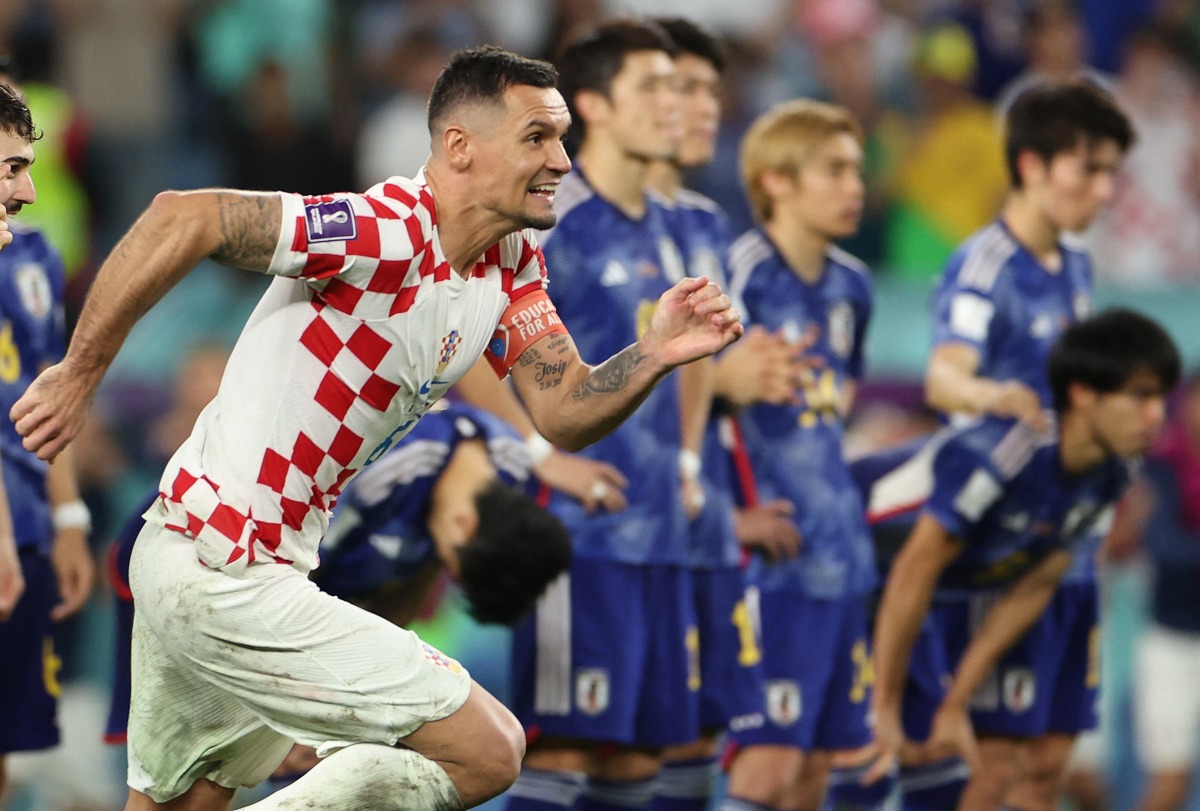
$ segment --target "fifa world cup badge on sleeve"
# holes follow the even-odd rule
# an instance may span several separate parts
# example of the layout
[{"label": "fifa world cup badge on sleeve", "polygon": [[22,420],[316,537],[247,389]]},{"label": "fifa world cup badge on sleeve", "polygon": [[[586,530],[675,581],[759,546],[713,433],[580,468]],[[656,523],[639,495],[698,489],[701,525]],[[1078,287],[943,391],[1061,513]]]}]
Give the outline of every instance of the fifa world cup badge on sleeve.
[{"label": "fifa world cup badge on sleeve", "polygon": [[309,243],[336,241],[350,241],[357,237],[357,222],[350,202],[344,199],[305,205],[305,224]]}]

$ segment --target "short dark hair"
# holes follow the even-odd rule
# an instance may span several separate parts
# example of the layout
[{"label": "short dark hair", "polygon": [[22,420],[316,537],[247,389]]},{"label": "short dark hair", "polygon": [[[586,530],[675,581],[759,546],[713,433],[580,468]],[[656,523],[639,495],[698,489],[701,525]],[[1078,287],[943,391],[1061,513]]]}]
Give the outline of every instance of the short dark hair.
[{"label": "short dark hair", "polygon": [[438,119],[455,106],[465,102],[500,102],[508,89],[518,84],[541,88],[554,88],[558,79],[558,74],[554,66],[547,62],[527,58],[490,44],[457,51],[452,55],[449,63],[441,72],[430,94],[427,119],[432,134]]},{"label": "short dark hair", "polygon": [[613,78],[621,71],[627,54],[644,51],[664,51],[673,57],[676,53],[676,46],[664,30],[652,21],[623,18],[608,22],[569,43],[563,50],[557,60],[560,77],[559,88],[566,101],[572,119],[571,142],[577,146],[585,131],[586,123],[576,112],[575,97],[578,92],[588,90],[610,97]]},{"label": "short dark hair", "polygon": [[474,537],[458,549],[460,569],[459,582],[468,603],[468,611],[478,622],[515,625],[529,612],[549,584],[569,567],[571,559],[570,536],[561,521],[527,497],[497,480],[478,493],[475,500],[480,525]]},{"label": "short dark hair", "polygon": [[710,63],[718,73],[724,72],[727,60],[725,49],[718,39],[700,26],[688,19],[680,17],[662,17],[651,20],[665,32],[675,46],[676,54],[690,54]]},{"label": "short dark hair", "polygon": [[30,143],[42,138],[42,133],[34,127],[30,111],[24,99],[17,91],[7,84],[0,83],[0,130],[17,136]]},{"label": "short dark hair", "polygon": [[1175,387],[1181,373],[1181,359],[1177,346],[1164,328],[1148,317],[1129,309],[1114,308],[1071,325],[1060,337],[1051,350],[1047,371],[1056,411],[1063,413],[1069,405],[1069,388],[1072,383],[1081,383],[1095,391],[1104,394],[1119,391],[1137,371],[1146,369],[1157,377],[1164,393]]},{"label": "short dark hair", "polygon": [[1020,94],[1011,106],[1006,116],[1005,139],[1005,155],[1012,186],[1019,189],[1023,184],[1018,168],[1018,157],[1026,150],[1032,151],[1048,164],[1058,154],[1072,150],[1083,140],[1090,146],[1104,139],[1114,140],[1123,154],[1133,143],[1135,136],[1131,121],[1119,108],[1110,94],[1088,79],[1080,78],[1066,82],[1049,82],[1037,85]]}]

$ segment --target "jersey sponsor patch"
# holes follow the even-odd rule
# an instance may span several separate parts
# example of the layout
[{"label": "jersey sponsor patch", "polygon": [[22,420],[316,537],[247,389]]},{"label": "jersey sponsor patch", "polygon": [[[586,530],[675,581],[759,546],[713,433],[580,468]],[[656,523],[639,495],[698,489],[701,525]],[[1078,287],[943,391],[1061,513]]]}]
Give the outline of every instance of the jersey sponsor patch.
[{"label": "jersey sponsor patch", "polygon": [[548,335],[566,333],[567,329],[562,323],[553,304],[545,290],[534,291],[511,303],[505,311],[488,345],[486,356],[490,365],[499,377],[504,377],[527,348]]},{"label": "jersey sponsor patch", "polygon": [[346,200],[334,200],[305,206],[305,225],[309,243],[315,243],[335,241],[349,241],[357,238],[357,224],[350,202]]},{"label": "jersey sponsor patch", "polygon": [[956,335],[980,343],[987,337],[989,325],[994,313],[994,304],[988,300],[972,293],[959,293],[952,299],[950,309],[950,329]]},{"label": "jersey sponsor patch", "polygon": [[801,691],[799,683],[793,680],[774,679],[766,681],[766,702],[767,716],[772,723],[780,727],[788,727],[797,723],[800,719],[802,710],[801,701]]},{"label": "jersey sponsor patch", "polygon": [[44,319],[51,311],[53,304],[53,295],[47,275],[42,265],[38,263],[23,263],[16,268],[14,276],[20,299],[25,310],[38,319]]},{"label": "jersey sponsor patch", "polygon": [[589,668],[579,670],[576,675],[575,694],[575,704],[579,711],[586,716],[593,717],[601,714],[608,709],[610,702],[610,684],[609,675],[606,670],[598,668]]}]

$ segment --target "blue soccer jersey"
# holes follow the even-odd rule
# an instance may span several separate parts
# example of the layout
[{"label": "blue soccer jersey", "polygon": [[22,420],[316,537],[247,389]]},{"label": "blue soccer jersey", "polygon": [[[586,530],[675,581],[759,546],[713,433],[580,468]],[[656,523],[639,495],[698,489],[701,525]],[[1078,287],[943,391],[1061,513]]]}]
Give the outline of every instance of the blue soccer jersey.
[{"label": "blue soccer jersey", "polygon": [[[13,222],[11,226],[14,241],[0,253],[0,406],[5,416],[43,367],[59,361],[64,351],[65,332],[63,298],[65,279],[60,258],[40,232]],[[48,552],[52,534],[45,484],[47,465],[23,447],[12,420],[4,419],[0,432],[0,451],[16,541],[19,548],[36,547]]]},{"label": "blue soccer jersey", "polygon": [[[732,440],[727,427],[722,431],[722,417],[713,414],[707,425],[701,452],[702,461],[701,480],[706,496],[705,508],[689,523],[690,541],[690,564],[695,570],[738,566],[740,559],[740,550],[733,527],[733,474],[730,452]],[[728,220],[717,204],[700,194],[685,189],[673,200],[658,200],[665,212],[667,225],[681,252],[687,276],[704,276],[728,290],[726,263],[732,238]]]},{"label": "blue soccer jersey", "polygon": [[[1061,466],[1058,441],[1054,432],[1039,433],[1026,424],[1010,418],[987,417],[958,427],[944,428],[923,444],[908,445],[908,458],[886,451],[891,464],[874,466],[875,481],[868,483],[868,513],[874,521],[906,511],[924,510],[964,545],[962,552],[943,574],[938,587],[938,599],[962,599],[977,591],[1003,586],[1018,578],[1051,550],[1073,547],[1109,526],[1116,503],[1129,482],[1128,462],[1113,458],[1080,475],[1069,475]],[[864,463],[855,467],[860,473],[873,467]]]},{"label": "blue soccer jersey", "polygon": [[389,452],[350,482],[338,502],[329,529],[320,546],[321,565],[314,573],[314,580],[327,592],[345,599],[368,595],[387,584],[405,580],[438,560],[435,544],[426,526],[433,490],[461,441],[484,440],[502,481],[508,484],[522,483],[529,477],[529,460],[518,435],[510,426],[484,411],[456,403],[444,410],[430,412]]},{"label": "blue soccer jersey", "polygon": [[1061,269],[1050,273],[1011,233],[999,219],[968,238],[951,257],[938,284],[934,309],[933,346],[960,342],[976,349],[981,359],[977,374],[988,379],[1021,381],[1039,393],[1045,406],[1052,404],[1045,368],[1051,347],[1068,326],[1087,315],[1091,306],[1092,272],[1090,257],[1083,251],[1060,242]]},{"label": "blue soccer jersey", "polygon": [[[540,238],[549,273],[549,294],[586,363],[599,363],[637,341],[646,329],[661,294],[685,276],[682,256],[668,229],[663,208],[648,201],[646,213],[636,221],[595,193],[577,168],[563,179],[557,195],[558,226]],[[688,539],[681,499],[678,467],[681,416],[677,377],[669,377],[656,386],[639,408],[610,434],[579,453],[583,456],[610,463],[628,477],[627,510],[589,515],[576,499],[558,492],[552,494],[548,509],[562,520],[571,533],[575,557],[612,560],[632,564],[688,564]]]},{"label": "blue soccer jersey", "polygon": [[810,352],[825,361],[814,384],[803,392],[803,404],[781,406],[760,404],[747,409],[740,419],[762,501],[785,498],[796,504],[796,523],[805,542],[797,559],[772,565],[757,555],[751,564],[750,576],[761,588],[794,590],[820,600],[867,593],[875,586],[876,574],[872,545],[864,517],[863,504],[843,457],[843,423],[838,409],[844,387],[859,378],[863,369],[863,344],[872,304],[871,282],[866,267],[840,249],[830,248],[820,280],[810,285],[793,272],[762,230],[752,230],[738,239],[731,252],[732,289],[745,306],[745,321],[797,338],[810,326],[819,327],[819,338]]}]

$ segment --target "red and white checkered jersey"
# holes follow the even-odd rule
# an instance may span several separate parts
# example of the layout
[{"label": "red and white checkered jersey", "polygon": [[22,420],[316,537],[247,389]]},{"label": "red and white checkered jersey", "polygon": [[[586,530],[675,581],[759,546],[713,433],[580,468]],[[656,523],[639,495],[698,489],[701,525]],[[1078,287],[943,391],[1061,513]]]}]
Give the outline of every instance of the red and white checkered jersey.
[{"label": "red and white checkered jersey", "polygon": [[506,356],[500,317],[545,297],[545,263],[531,231],[515,232],[487,250],[466,278],[451,269],[439,244],[436,207],[429,189],[418,180],[392,178],[364,193],[309,198],[283,193],[283,229],[269,269],[276,277],[251,315],[231,355],[217,397],[201,414],[191,435],[170,461],[160,483],[161,497],[146,515],[148,521],[178,530],[196,541],[199,558],[208,566],[238,573],[251,563],[289,563],[304,572],[316,567],[318,542],[328,526],[328,512],[348,480],[410,430],[431,405],[486,351]]}]

